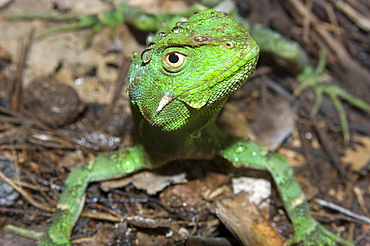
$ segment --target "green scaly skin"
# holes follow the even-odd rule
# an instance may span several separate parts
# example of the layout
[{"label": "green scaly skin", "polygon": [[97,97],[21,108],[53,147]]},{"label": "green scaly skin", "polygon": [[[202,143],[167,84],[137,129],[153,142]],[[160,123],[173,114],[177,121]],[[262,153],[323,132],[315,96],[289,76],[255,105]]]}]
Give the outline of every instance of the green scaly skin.
[{"label": "green scaly skin", "polygon": [[118,178],[145,168],[155,168],[177,158],[194,158],[211,159],[218,155],[228,160],[237,167],[251,167],[268,170],[271,174],[278,188],[286,210],[294,226],[295,236],[285,244],[302,242],[306,245],[334,245],[338,243],[345,245],[352,245],[351,243],[338,237],[321,226],[310,214],[308,204],[294,176],[293,171],[284,158],[275,153],[270,152],[260,145],[247,140],[233,137],[221,132],[213,121],[230,94],[242,86],[254,69],[259,55],[259,48],[246,30],[227,14],[211,10],[204,10],[190,17],[187,21],[176,26],[167,34],[162,34],[156,42],[152,43],[142,52],[134,55],[129,73],[128,93],[131,101],[133,115],[138,135],[138,142],[134,147],[106,154],[96,158],[86,165],[71,172],[65,184],[65,188],[58,203],[51,227],[44,232],[37,233],[12,226],[6,226],[5,230],[37,239],[39,245],[68,245],[73,227],[79,216],[84,205],[85,190],[89,182]]}]

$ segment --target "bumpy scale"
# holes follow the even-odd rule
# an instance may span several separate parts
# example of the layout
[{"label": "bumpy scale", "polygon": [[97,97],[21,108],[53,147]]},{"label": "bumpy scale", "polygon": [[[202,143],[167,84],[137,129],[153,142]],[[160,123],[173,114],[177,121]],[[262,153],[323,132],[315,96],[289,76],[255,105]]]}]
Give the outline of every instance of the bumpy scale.
[{"label": "bumpy scale", "polygon": [[227,98],[244,83],[255,67],[260,49],[246,30],[227,14],[211,10],[203,10],[190,17],[187,22],[179,22],[168,34],[162,33],[157,41],[152,43],[142,52],[134,55],[129,75],[128,93],[130,97],[134,120],[137,127],[138,143],[133,147],[99,156],[86,165],[72,171],[66,181],[64,190],[58,203],[51,227],[44,232],[36,233],[9,225],[4,229],[37,239],[39,245],[68,245],[72,229],[84,206],[85,190],[89,182],[118,178],[144,168],[155,168],[177,158],[197,158],[210,159],[218,155],[223,157],[238,167],[247,166],[268,170],[271,174],[278,188],[286,210],[294,226],[295,236],[286,244],[302,242],[306,245],[333,245],[338,242],[344,245],[353,245],[323,228],[310,214],[308,204],[295,178],[291,168],[284,158],[267,150],[262,146],[244,139],[235,138],[221,132],[213,121]]}]

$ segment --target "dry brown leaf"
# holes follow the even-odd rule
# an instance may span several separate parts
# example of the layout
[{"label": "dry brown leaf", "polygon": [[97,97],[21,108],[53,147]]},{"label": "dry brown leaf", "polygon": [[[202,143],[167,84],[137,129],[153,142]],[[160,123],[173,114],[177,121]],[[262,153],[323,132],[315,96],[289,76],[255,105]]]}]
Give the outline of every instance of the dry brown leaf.
[{"label": "dry brown leaf", "polygon": [[357,172],[359,172],[364,169],[367,163],[369,163],[370,159],[370,139],[367,135],[362,137],[356,137],[356,141],[360,143],[352,148],[348,147],[345,151],[345,155],[341,158],[341,162],[344,163],[349,163],[351,167],[351,169]]}]

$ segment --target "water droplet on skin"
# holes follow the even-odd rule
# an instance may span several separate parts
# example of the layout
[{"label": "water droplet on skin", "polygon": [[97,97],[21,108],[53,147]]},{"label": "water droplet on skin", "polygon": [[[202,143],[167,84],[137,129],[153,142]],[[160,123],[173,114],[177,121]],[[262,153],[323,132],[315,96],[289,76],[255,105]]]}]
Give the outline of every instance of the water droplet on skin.
[{"label": "water droplet on skin", "polygon": [[173,28],[172,28],[171,32],[174,33],[180,33],[181,32],[181,28],[177,26]]},{"label": "water droplet on skin", "polygon": [[236,153],[241,153],[245,151],[245,150],[244,146],[238,146],[236,150]]},{"label": "water droplet on skin", "polygon": [[239,160],[238,156],[237,158],[236,156],[234,159],[235,162],[238,162]]},{"label": "water droplet on skin", "polygon": [[131,165],[132,164],[128,161],[127,160],[125,164],[127,165]]}]

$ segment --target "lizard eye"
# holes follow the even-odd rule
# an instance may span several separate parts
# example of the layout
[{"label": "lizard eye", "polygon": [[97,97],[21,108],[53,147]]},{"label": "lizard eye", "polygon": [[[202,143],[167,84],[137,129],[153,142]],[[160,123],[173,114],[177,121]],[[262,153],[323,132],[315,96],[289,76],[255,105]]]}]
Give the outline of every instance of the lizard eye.
[{"label": "lizard eye", "polygon": [[180,53],[176,52],[172,52],[167,54],[166,54],[164,58],[164,62],[169,68],[174,69],[178,68],[184,63],[186,56]]}]

